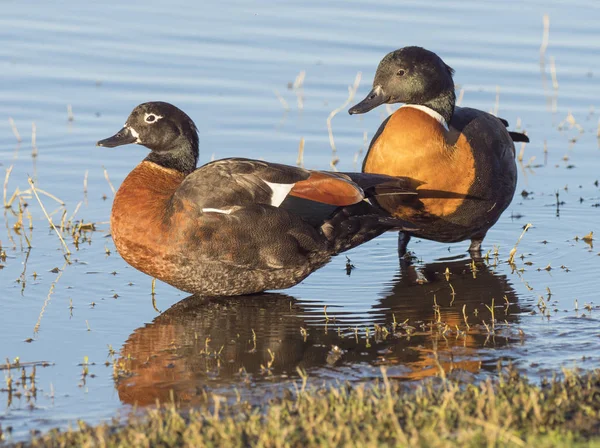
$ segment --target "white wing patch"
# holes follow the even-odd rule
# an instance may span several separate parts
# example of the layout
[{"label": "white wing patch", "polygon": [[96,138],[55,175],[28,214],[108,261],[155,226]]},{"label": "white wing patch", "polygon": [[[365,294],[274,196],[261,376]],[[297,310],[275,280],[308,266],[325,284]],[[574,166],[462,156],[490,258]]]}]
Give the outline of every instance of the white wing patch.
[{"label": "white wing patch", "polygon": [[204,213],[208,213],[212,212],[213,213],[230,214],[232,211],[232,209],[225,209],[207,208],[203,208],[202,211]]},{"label": "white wing patch", "polygon": [[422,105],[406,104],[400,107],[409,107],[414,108],[420,110],[424,112],[433,118],[444,127],[447,132],[449,129],[446,121],[441,114],[430,108],[426,106]]},{"label": "white wing patch", "polygon": [[283,202],[288,195],[290,191],[291,191],[295,184],[289,184],[271,183],[263,180],[263,182],[267,184],[270,188],[272,190],[271,205],[277,207]]}]

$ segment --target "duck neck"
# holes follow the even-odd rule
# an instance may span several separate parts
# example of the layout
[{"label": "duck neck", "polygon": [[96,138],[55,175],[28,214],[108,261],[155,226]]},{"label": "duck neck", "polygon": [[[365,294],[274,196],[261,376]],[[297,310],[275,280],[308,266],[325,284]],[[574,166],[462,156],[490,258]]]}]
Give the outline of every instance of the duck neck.
[{"label": "duck neck", "polygon": [[196,136],[196,139],[182,141],[176,141],[171,147],[166,150],[158,151],[153,151],[147,156],[145,160],[150,161],[168,169],[174,169],[187,175],[194,171],[196,168],[199,153],[198,150],[198,141]]},{"label": "duck neck", "polygon": [[440,114],[445,120],[448,126],[449,126],[451,120],[454,112],[455,106],[455,102],[456,98],[455,93],[453,89],[445,91],[433,99],[423,104],[425,106],[430,108]]}]

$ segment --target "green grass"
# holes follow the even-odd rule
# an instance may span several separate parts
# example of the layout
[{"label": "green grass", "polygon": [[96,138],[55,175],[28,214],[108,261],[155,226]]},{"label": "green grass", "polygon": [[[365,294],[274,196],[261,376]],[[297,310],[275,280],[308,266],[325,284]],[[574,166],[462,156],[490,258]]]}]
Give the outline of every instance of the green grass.
[{"label": "green grass", "polygon": [[344,385],[327,388],[298,390],[289,397],[253,407],[246,403],[227,405],[221,402],[210,410],[179,411],[173,404],[132,417],[126,425],[108,424],[91,427],[82,422],[77,429],[64,432],[54,430],[27,443],[36,446],[99,446],[103,447],[152,446],[236,447],[253,446],[267,447],[410,446],[428,447],[465,446],[524,446],[539,447],[562,446],[600,446],[600,370],[583,373],[564,371],[559,377],[532,384],[513,369],[507,369],[497,379],[466,385],[450,380],[426,380],[416,388],[408,389],[406,385],[389,379],[355,386]]}]

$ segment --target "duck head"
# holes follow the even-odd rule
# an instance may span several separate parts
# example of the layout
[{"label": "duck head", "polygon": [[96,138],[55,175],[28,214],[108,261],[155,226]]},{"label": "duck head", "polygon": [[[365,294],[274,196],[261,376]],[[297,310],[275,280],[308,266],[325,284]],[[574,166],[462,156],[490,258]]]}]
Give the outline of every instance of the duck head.
[{"label": "duck head", "polygon": [[348,110],[350,114],[360,114],[365,113],[384,103],[400,103],[422,105],[431,108],[440,114],[449,123],[454,110],[455,98],[453,76],[454,70],[444,63],[442,59],[434,53],[423,48],[412,46],[396,50],[386,55],[381,61],[376,72],[372,89],[365,99]]},{"label": "duck head", "polygon": [[122,129],[112,136],[97,142],[97,146],[107,147],[111,148],[133,143],[143,145],[152,151],[146,159],[168,168],[173,168],[188,174],[195,169],[198,157],[198,135],[196,126],[189,116],[178,108],[166,102],[147,102],[139,105],[133,109]]}]

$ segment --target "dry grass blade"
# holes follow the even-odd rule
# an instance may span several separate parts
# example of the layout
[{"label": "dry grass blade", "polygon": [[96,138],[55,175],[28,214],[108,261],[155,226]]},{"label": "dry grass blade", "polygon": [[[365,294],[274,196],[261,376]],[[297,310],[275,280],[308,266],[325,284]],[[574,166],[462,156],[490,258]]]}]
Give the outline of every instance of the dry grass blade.
[{"label": "dry grass blade", "polygon": [[369,148],[368,135],[367,131],[364,131],[363,136],[363,146],[359,151],[362,156],[363,151],[368,149]]},{"label": "dry grass blade", "polygon": [[16,125],[12,117],[9,117],[9,123],[11,127],[12,131],[16,138],[19,143],[23,140],[22,139],[19,133]]},{"label": "dry grass blade", "polygon": [[76,214],[80,208],[83,202],[84,201],[80,201],[77,205],[72,215],[68,221],[68,222],[72,222]]},{"label": "dry grass blade", "polygon": [[533,224],[529,223],[525,225],[525,226],[522,233],[517,241],[515,245],[511,250],[509,256],[508,261],[510,264],[514,264],[514,258],[516,254],[517,250],[517,246],[518,246],[521,240],[532,225]]},{"label": "dry grass blade", "polygon": [[302,88],[306,76],[306,72],[305,70],[301,70],[295,79],[294,83],[293,84],[293,89],[297,89]]},{"label": "dry grass blade", "polygon": [[339,171],[336,166],[339,162],[339,158],[334,156],[330,162],[330,166],[331,170],[336,172]]},{"label": "dry grass blade", "polygon": [[41,325],[42,318],[54,292],[57,283],[61,277],[69,262],[65,261],[57,276],[51,285],[47,296],[43,304],[39,314],[38,319],[34,327],[34,334],[37,334]]},{"label": "dry grass blade", "polygon": [[[61,199],[50,193],[46,191],[39,188],[35,188],[37,192],[46,196],[52,199],[58,203],[62,206],[64,206],[65,202],[61,200]],[[24,191],[19,191],[18,195],[20,196],[24,195],[28,195],[33,192],[31,191],[33,190],[29,189]],[[11,202],[10,200],[9,203]]]},{"label": "dry grass blade", "polygon": [[33,181],[31,178],[28,178],[28,181],[31,187],[31,190],[35,196],[42,209],[42,210],[51,226],[54,230],[59,238],[65,250],[67,255],[70,255],[71,253],[69,249],[62,236],[52,221],[45,208],[38,194]]},{"label": "dry grass blade", "polygon": [[518,161],[521,162],[523,161],[526,144],[527,143],[523,142],[522,141],[521,146],[518,156]]},{"label": "dry grass blade", "polygon": [[[44,190],[37,188],[36,187],[37,192],[42,194],[56,201],[57,202],[62,206],[66,205],[65,204],[65,202],[61,200],[61,199],[50,193]],[[26,194],[30,192],[31,191],[27,190],[24,192],[22,193]]]},{"label": "dry grass blade", "polygon": [[303,69],[297,76],[293,84],[293,88],[296,93],[297,97],[297,101],[298,109],[301,110],[303,109],[303,96],[302,89],[306,74],[306,73]]},{"label": "dry grass blade", "polygon": [[113,195],[117,192],[116,191],[112,183],[111,182],[106,168],[103,165],[104,176],[112,191]]},{"label": "dry grass blade", "polygon": [[395,413],[394,406],[395,400],[391,393],[392,389],[387,373],[387,371],[384,366],[380,367],[385,390],[385,401],[387,405],[387,412],[389,413],[390,419],[394,427],[398,440],[402,442],[402,444],[407,445],[409,441],[396,416],[396,411]]},{"label": "dry grass blade", "polygon": [[525,442],[516,435],[512,433],[506,429],[494,424],[481,419],[465,416],[464,420],[480,426],[493,433],[497,433],[500,438],[508,442],[513,446],[528,446]]},{"label": "dry grass blade", "polygon": [[37,128],[35,122],[32,122],[32,132],[31,136],[32,148],[32,157],[35,158],[38,156],[37,141]]},{"label": "dry grass blade", "polygon": [[463,88],[462,87],[459,93],[458,97],[455,104],[457,105],[455,106],[460,106],[464,97],[465,89]]},{"label": "dry grass blade", "polygon": [[336,152],[336,149],[333,135],[331,122],[334,116],[338,114],[342,109],[346,108],[353,99],[359,86],[361,79],[362,73],[358,72],[354,81],[353,85],[348,87],[349,94],[347,99],[341,106],[334,110],[330,113],[327,119],[327,128],[328,128],[330,144],[334,153]]},{"label": "dry grass blade", "polygon": [[160,314],[162,313],[160,309],[158,309],[156,301],[156,295],[154,294],[153,293],[151,297],[152,299],[152,303],[153,309],[158,313],[156,314]]},{"label": "dry grass blade", "polygon": [[289,105],[287,102],[280,93],[276,90],[274,90],[274,93],[282,105],[285,111],[289,111],[290,109]]},{"label": "dry grass blade", "polygon": [[593,231],[590,231],[587,235],[583,236],[582,239],[585,242],[590,243],[592,242],[594,238],[593,237]]},{"label": "dry grass blade", "polygon": [[304,163],[303,162],[305,139],[302,137],[299,144],[297,161],[296,162],[297,166],[303,167]]},{"label": "dry grass blade", "polygon": [[7,202],[7,191],[9,178],[13,168],[12,164],[10,167],[6,169],[6,174],[4,183],[3,188],[3,201],[5,209],[10,207]]},{"label": "dry grass blade", "polygon": [[571,129],[576,128],[580,133],[584,133],[584,128],[579,124],[570,110],[569,109],[567,116],[564,120],[559,123],[558,128],[561,131],[564,127],[568,125],[568,129]]},{"label": "dry grass blade", "polygon": [[17,364],[16,362],[12,364],[7,360],[7,364],[0,365],[0,371],[7,370],[18,369],[20,370],[26,367],[30,367],[39,366],[44,367],[51,364],[49,361],[37,361],[25,362],[19,361]]},{"label": "dry grass blade", "polygon": [[498,115],[500,99],[500,87],[498,84],[496,87],[496,96],[495,100],[494,111],[493,115],[497,116]]},{"label": "dry grass blade", "polygon": [[540,47],[540,61],[543,63],[549,40],[549,33],[550,21],[549,16],[548,14],[544,14],[543,19],[543,34],[542,43]]},{"label": "dry grass blade", "polygon": [[553,87],[557,91],[559,87],[557,79],[556,69],[555,60],[553,56],[551,56],[550,59],[550,69]]}]

